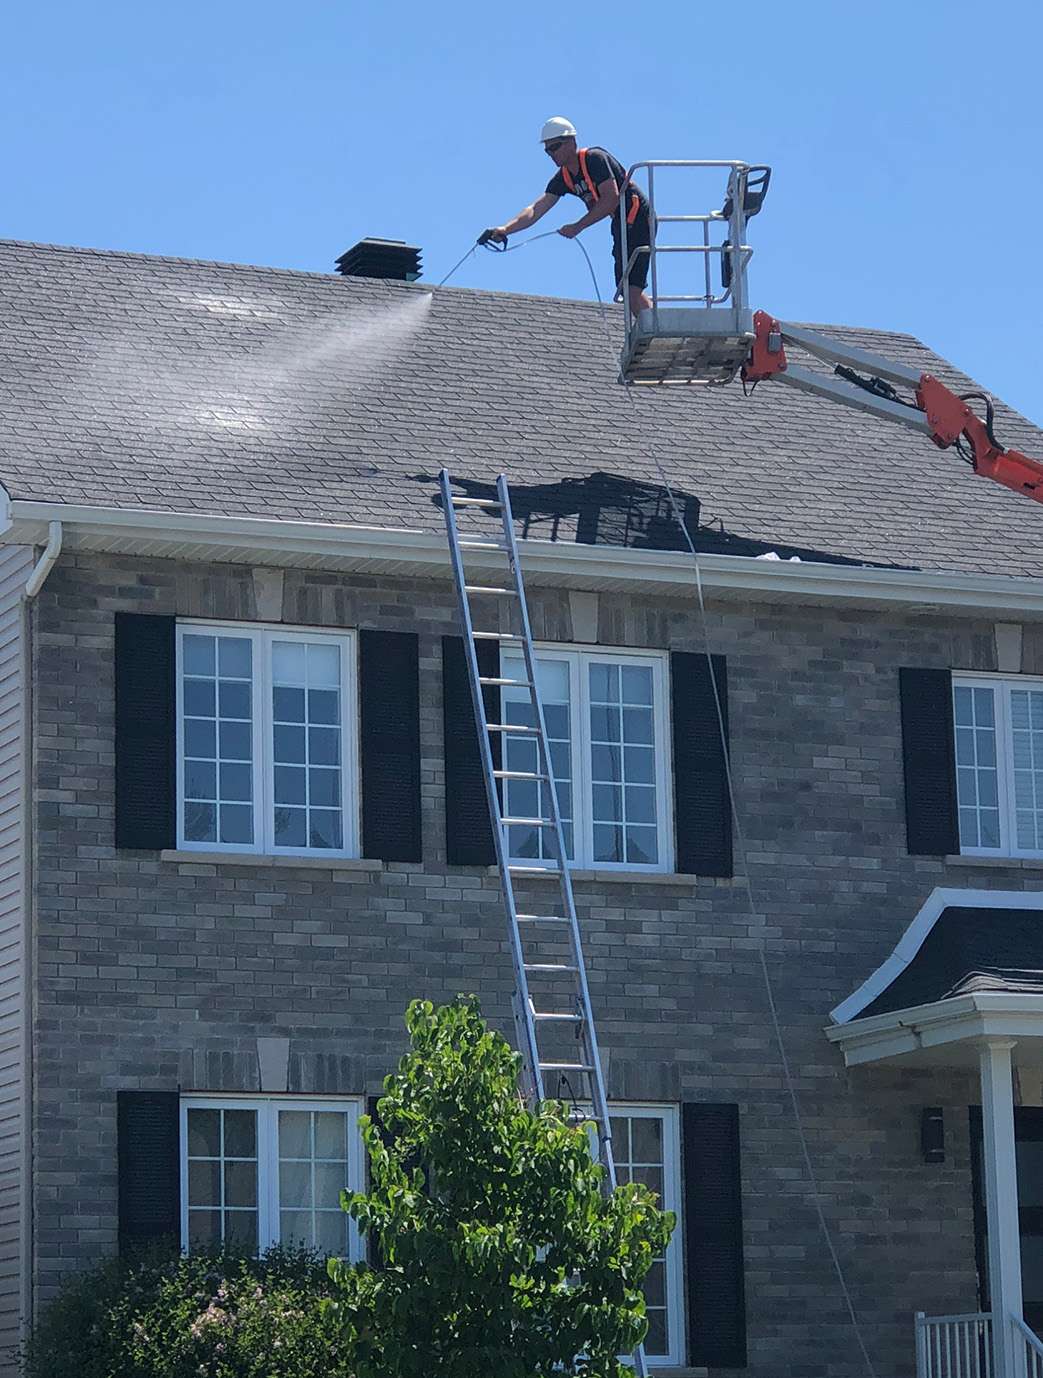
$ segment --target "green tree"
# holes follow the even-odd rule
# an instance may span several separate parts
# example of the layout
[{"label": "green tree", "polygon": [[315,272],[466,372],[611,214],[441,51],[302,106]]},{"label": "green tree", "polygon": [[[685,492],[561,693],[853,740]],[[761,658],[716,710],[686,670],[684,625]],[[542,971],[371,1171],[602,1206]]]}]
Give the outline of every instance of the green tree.
[{"label": "green tree", "polygon": [[379,1247],[381,1268],[330,1263],[336,1298],[323,1304],[330,1319],[342,1327],[356,1378],[540,1378],[558,1372],[593,1378],[621,1378],[628,1370],[616,1356],[631,1352],[647,1329],[641,1285],[655,1255],[662,1252],[674,1227],[673,1215],[658,1209],[654,1195],[641,1185],[624,1185],[607,1199],[602,1192],[602,1169],[592,1158],[589,1132],[568,1122],[562,1105],[548,1101],[533,1113],[519,1100],[519,1057],[482,1019],[474,997],[460,997],[442,1008],[415,1000],[406,1015],[412,1048],[389,1079],[379,1105],[380,1129],[364,1116],[361,1127],[370,1162],[371,1190],[342,1198],[363,1233]]}]

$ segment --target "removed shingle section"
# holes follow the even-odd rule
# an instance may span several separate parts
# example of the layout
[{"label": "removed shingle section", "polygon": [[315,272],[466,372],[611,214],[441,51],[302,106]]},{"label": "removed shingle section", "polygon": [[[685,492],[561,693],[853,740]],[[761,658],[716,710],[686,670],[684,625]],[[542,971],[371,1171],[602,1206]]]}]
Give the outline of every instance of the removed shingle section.
[{"label": "removed shingle section", "polygon": [[[593,473],[657,483],[657,457],[682,495],[698,500],[700,515],[746,552],[797,549],[808,557],[1017,575],[1043,575],[1043,507],[975,477],[956,456],[892,425],[768,383],[747,400],[739,389],[644,389],[628,395],[619,387],[597,304],[417,285],[0,241],[0,478],[14,498],[441,530],[435,476],[443,463],[458,477],[488,484],[501,469],[523,487],[587,481]],[[974,384],[913,338],[884,332],[828,327],[837,336],[968,389]],[[1005,444],[1043,455],[1043,433],[1001,405],[995,426]],[[575,540],[576,524],[565,521],[557,534]]]}]

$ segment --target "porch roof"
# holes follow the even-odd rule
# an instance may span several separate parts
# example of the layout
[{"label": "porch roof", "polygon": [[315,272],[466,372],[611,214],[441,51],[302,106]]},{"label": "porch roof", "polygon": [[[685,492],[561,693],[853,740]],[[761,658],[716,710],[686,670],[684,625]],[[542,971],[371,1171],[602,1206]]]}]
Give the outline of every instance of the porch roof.
[{"label": "porch roof", "polygon": [[986,1037],[1040,1040],[1033,1049],[1019,1049],[1018,1061],[1043,1061],[1043,893],[937,888],[916,915],[891,953],[855,992],[833,1010],[827,1036],[841,1047],[848,1065],[894,1057],[925,1063],[961,1061],[963,1046],[969,1066],[975,1058],[974,1044]]}]

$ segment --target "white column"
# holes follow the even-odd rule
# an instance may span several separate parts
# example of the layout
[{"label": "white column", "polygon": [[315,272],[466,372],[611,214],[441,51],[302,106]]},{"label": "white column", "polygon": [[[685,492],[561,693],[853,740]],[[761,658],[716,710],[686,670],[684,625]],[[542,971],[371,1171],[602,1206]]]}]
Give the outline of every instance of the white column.
[{"label": "white column", "polygon": [[983,1126],[983,1151],[988,1237],[989,1279],[994,1341],[995,1378],[1018,1378],[1024,1371],[1023,1346],[1015,1345],[1010,1317],[1022,1317],[1022,1292],[1011,1051],[1015,1044],[1009,1040],[987,1039],[980,1046],[980,1061]]}]

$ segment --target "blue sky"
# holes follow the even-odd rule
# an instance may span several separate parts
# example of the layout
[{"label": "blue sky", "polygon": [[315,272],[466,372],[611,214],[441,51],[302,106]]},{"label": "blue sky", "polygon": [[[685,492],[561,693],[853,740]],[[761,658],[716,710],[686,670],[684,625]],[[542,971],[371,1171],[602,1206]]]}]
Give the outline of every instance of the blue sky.
[{"label": "blue sky", "polygon": [[[672,0],[653,6],[579,0],[563,5],[284,3],[182,0],[178,7],[104,0],[93,6],[63,3],[10,7],[0,64],[4,175],[0,236],[325,271],[340,252],[368,233],[421,244],[427,280],[438,281],[487,224],[502,222],[543,189],[550,169],[536,137],[546,115],[566,113],[587,142],[607,145],[625,162],[654,157],[741,158],[774,166],[772,194],[752,229],[752,300],[784,319],[870,325],[915,333],[1035,421],[1043,423],[1039,322],[1043,316],[1039,240],[1043,6],[1023,0],[910,0],[865,6],[798,0],[708,6]],[[461,285],[578,297],[592,294],[582,255],[557,237],[506,257],[476,254],[453,280]],[[597,225],[584,239],[608,288],[608,231]],[[577,217],[577,204],[551,214],[548,226]]]}]

